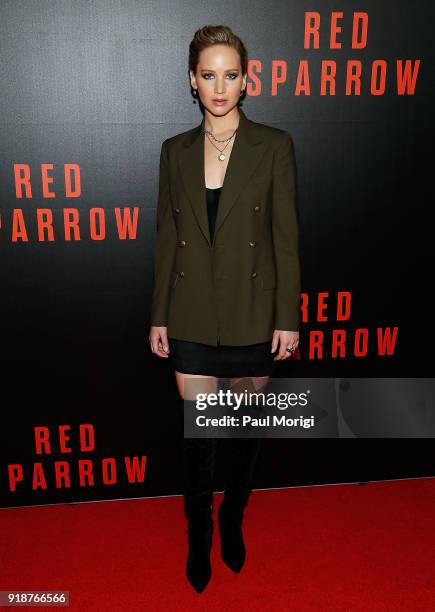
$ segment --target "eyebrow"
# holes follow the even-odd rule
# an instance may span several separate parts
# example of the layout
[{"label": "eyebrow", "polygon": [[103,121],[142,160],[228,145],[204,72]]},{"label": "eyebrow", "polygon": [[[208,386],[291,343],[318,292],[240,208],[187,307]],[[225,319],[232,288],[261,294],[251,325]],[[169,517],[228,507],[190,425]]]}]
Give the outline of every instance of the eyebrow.
[{"label": "eyebrow", "polygon": [[[210,72],[214,72],[214,70],[206,68],[203,68],[200,70]],[[228,69],[224,71],[226,72],[233,71],[237,71],[240,69],[236,68],[232,68],[234,69]]]}]

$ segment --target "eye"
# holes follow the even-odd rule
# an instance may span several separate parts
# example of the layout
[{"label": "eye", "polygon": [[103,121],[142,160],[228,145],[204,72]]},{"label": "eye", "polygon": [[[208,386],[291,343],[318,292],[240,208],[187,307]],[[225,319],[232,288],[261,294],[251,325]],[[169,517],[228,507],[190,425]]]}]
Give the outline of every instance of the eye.
[{"label": "eye", "polygon": [[[207,78],[210,77],[208,76],[213,77],[213,74],[209,73],[205,73],[202,75],[205,80],[211,80]],[[236,79],[238,75],[234,73],[230,73],[226,76],[233,77],[229,80],[233,80]]]}]

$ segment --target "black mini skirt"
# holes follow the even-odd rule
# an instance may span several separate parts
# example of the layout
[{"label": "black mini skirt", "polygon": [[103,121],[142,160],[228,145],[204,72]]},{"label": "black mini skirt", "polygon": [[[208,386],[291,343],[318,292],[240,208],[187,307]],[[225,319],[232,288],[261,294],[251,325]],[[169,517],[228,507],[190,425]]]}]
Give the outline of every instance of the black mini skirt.
[{"label": "black mini skirt", "polygon": [[176,339],[168,337],[171,358],[174,369],[182,373],[214,376],[223,378],[230,377],[270,376],[275,365],[274,358],[278,352],[271,353],[272,340],[265,342],[241,346],[232,346],[222,345],[216,346]]}]

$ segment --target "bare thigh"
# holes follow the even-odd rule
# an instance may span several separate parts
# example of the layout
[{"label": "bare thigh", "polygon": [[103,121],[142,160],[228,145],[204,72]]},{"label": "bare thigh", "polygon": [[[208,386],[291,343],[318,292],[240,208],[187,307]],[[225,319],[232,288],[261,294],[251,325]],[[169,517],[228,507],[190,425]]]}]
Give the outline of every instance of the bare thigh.
[{"label": "bare thigh", "polygon": [[248,392],[255,393],[262,392],[265,388],[270,377],[271,376],[267,376],[255,377],[248,377],[230,378],[230,387],[233,393],[239,392],[237,393]]},{"label": "bare thigh", "polygon": [[[175,370],[176,381],[179,393],[182,399],[187,400],[196,400],[196,393],[216,393],[218,389],[218,383],[219,379],[218,377],[192,374],[186,374]],[[185,384],[187,379],[195,379],[195,383],[188,385]]]},{"label": "bare thigh", "polygon": [[[216,393],[218,389],[219,377],[203,375],[187,374],[175,370],[176,381],[179,393],[182,399],[194,400],[196,393]],[[266,386],[270,376],[262,376],[260,377],[244,377],[230,378],[230,388],[233,393],[250,392],[261,392]],[[189,385],[186,392],[186,379],[195,379],[194,385]]]}]

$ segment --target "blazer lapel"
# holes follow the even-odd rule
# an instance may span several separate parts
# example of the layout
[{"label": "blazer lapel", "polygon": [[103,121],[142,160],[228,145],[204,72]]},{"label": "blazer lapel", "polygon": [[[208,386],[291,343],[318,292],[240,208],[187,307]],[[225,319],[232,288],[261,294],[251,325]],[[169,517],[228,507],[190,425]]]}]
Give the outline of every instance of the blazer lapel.
[{"label": "blazer lapel", "polygon": [[[239,108],[240,122],[228,163],[222,190],[220,196],[215,228],[215,237],[226,218],[249,179],[259,165],[266,149],[266,144],[255,124],[246,117],[243,111]],[[201,230],[209,245],[212,246],[209,231],[206,198],[204,156],[204,141],[205,133],[204,128],[205,118],[198,127],[191,131],[185,142],[178,159],[180,173],[194,213]]]}]

